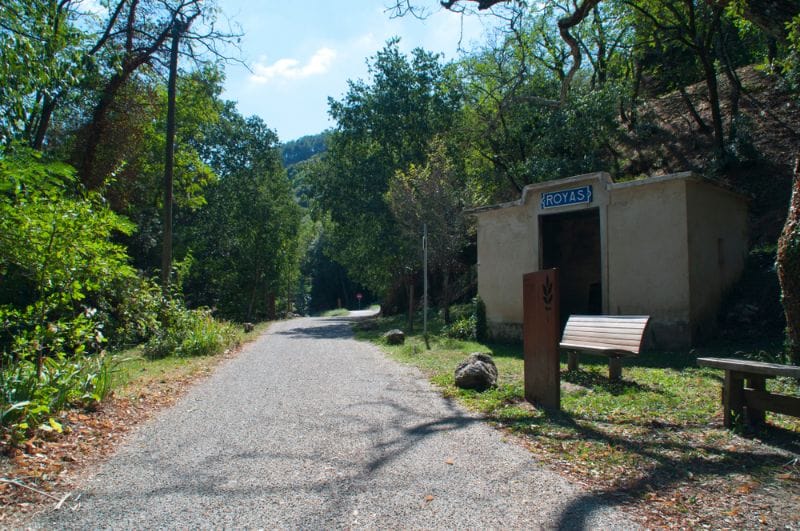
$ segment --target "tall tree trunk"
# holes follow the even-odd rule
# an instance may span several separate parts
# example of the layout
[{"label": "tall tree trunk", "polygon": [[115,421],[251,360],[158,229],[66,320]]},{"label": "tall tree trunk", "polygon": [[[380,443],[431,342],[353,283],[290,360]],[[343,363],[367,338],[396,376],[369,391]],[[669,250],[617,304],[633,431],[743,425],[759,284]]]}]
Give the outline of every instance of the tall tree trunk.
[{"label": "tall tree trunk", "polygon": [[700,58],[703,65],[712,117],[712,124],[714,135],[713,143],[716,156],[721,158],[724,151],[724,126],[720,107],[719,94],[716,69],[712,58],[706,53],[702,53]]},{"label": "tall tree trunk", "polygon": [[800,154],[798,154],[793,175],[792,193],[789,211],[782,233],[779,239],[776,261],[778,276],[781,288],[782,300],[786,321],[786,339],[787,351],[791,363],[796,365],[800,364]]},{"label": "tall tree trunk", "polygon": [[173,184],[174,155],[176,100],[176,87],[178,52],[179,43],[182,26],[176,21],[172,30],[172,45],[170,57],[170,70],[168,84],[168,103],[166,133],[166,149],[164,179],[164,214],[162,261],[162,285],[165,293],[169,285],[172,262],[172,218]]},{"label": "tall tree trunk", "polygon": [[33,140],[32,147],[37,150],[41,150],[42,149],[46,133],[49,127],[51,118],[57,104],[57,100],[55,97],[45,96],[41,113],[35,132]]}]

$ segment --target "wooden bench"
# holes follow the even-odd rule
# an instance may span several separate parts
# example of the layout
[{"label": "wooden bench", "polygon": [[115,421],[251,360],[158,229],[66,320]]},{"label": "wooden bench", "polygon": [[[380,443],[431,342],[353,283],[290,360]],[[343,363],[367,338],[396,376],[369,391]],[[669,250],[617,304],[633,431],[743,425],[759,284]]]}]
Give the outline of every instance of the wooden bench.
[{"label": "wooden bench", "polygon": [[724,425],[729,428],[737,422],[744,422],[752,428],[764,423],[766,411],[770,411],[800,417],[800,398],[766,392],[766,379],[781,376],[800,378],[800,367],[796,366],[726,358],[697,358],[698,365],[725,370],[722,394]]},{"label": "wooden bench", "polygon": [[639,354],[643,337],[650,319],[648,316],[571,315],[567,321],[559,347],[564,350],[568,351],[568,370],[577,370],[579,365],[578,352],[607,356],[609,360],[609,380],[620,380],[622,373],[621,358],[637,356]]}]

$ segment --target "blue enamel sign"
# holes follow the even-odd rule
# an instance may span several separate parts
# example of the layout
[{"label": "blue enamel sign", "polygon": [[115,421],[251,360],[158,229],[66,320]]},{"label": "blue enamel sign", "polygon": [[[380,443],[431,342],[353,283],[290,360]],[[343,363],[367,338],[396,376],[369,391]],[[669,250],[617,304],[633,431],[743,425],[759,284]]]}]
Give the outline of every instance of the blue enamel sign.
[{"label": "blue enamel sign", "polygon": [[591,203],[593,195],[591,184],[583,187],[549,192],[543,192],[541,198],[541,209],[545,209],[570,205],[577,204]]}]

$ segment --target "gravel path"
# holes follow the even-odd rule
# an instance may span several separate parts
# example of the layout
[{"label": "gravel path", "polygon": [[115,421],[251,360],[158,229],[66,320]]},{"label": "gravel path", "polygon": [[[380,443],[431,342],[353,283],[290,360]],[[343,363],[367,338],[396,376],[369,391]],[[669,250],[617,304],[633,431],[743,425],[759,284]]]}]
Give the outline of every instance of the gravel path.
[{"label": "gravel path", "polygon": [[416,371],[387,359],[376,347],[352,340],[347,319],[305,319],[278,323],[234,359],[220,367],[211,378],[192,389],[177,405],[141,427],[84,487],[77,509],[67,508],[41,515],[32,525],[47,528],[326,528],[632,528],[636,526],[622,513],[537,464],[528,451],[503,441],[503,435],[438,395]]}]

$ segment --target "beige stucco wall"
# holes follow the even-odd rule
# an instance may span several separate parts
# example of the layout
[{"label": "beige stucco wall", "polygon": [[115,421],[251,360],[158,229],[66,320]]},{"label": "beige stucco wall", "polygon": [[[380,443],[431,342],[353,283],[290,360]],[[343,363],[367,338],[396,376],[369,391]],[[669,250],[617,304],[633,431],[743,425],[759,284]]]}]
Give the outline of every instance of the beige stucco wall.
[{"label": "beige stucco wall", "polygon": [[716,330],[717,309],[725,293],[740,276],[744,268],[748,247],[747,205],[738,194],[733,193],[697,179],[687,181],[687,191],[690,261],[690,306],[693,340],[701,339],[710,335]]},{"label": "beige stucco wall", "polygon": [[486,212],[479,217],[477,236],[478,248],[478,261],[479,293],[486,305],[489,324],[498,323],[520,324],[522,320],[522,273],[536,270],[533,245],[535,237],[535,228],[526,209],[520,205]]},{"label": "beige stucco wall", "polygon": [[623,315],[649,315],[653,317],[651,325],[652,340],[659,345],[674,346],[690,343],[690,322],[689,263],[687,233],[686,180],[673,178],[661,178],[617,184],[612,187],[608,216],[608,313]]}]

